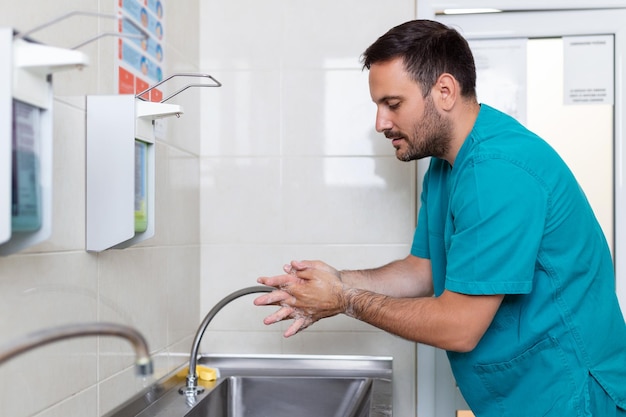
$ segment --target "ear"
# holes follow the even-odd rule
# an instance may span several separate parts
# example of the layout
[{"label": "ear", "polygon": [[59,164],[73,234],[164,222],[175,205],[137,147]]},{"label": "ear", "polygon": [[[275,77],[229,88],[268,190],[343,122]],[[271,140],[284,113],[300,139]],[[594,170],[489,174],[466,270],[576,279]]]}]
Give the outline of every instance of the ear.
[{"label": "ear", "polygon": [[456,79],[450,73],[444,73],[439,76],[433,88],[433,91],[436,96],[436,101],[441,109],[445,111],[450,111],[454,106],[460,94],[460,87]]}]

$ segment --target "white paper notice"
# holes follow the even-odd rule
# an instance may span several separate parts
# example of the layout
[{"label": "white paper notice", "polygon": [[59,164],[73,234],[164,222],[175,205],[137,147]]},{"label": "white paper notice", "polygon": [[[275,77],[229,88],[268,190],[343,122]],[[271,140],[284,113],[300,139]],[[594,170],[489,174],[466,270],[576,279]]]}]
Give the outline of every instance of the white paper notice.
[{"label": "white paper notice", "polygon": [[484,103],[500,110],[512,116],[522,123],[526,123],[526,78],[527,56],[527,39],[484,40],[470,40],[469,43],[474,56],[477,74],[477,83],[476,87],[479,102]]},{"label": "white paper notice", "polygon": [[584,36],[564,37],[564,104],[614,104],[614,39],[612,35],[596,35],[594,36]]}]

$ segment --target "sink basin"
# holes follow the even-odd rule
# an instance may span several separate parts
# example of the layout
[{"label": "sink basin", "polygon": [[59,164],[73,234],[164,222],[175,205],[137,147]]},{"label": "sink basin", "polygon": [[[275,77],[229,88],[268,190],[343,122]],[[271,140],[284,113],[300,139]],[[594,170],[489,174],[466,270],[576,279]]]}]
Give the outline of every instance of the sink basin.
[{"label": "sink basin", "polygon": [[203,355],[199,360],[199,364],[219,369],[220,377],[215,381],[203,383],[206,391],[195,396],[180,395],[178,391],[185,383],[185,378],[173,373],[161,379],[104,416],[107,417],[323,417],[388,417],[392,415],[392,359],[388,357],[329,355]]},{"label": "sink basin", "polygon": [[310,417],[347,417],[368,416],[367,410],[372,381],[368,378],[285,377],[273,377],[230,377],[223,380],[185,416],[190,417]]}]

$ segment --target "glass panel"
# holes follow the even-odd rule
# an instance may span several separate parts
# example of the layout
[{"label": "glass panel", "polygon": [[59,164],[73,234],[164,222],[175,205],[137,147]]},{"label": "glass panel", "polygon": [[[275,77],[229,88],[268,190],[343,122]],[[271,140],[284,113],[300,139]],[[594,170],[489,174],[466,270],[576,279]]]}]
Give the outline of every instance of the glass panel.
[{"label": "glass panel", "polygon": [[[531,39],[527,44],[528,58],[527,75],[528,127],[551,144],[565,161],[573,172],[588,198],[599,221],[612,251],[614,247],[614,204],[613,191],[614,187],[613,150],[613,116],[614,110],[612,104],[586,104],[564,105],[564,89],[563,38]],[[567,68],[571,71],[576,68]]]}]

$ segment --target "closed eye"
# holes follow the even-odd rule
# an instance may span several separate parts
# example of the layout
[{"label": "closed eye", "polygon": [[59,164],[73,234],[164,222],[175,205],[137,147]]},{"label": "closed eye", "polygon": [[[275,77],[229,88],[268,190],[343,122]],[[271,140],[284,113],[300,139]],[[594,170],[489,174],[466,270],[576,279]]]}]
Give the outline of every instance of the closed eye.
[{"label": "closed eye", "polygon": [[403,101],[403,99],[399,96],[393,96],[389,95],[391,96],[385,96],[375,101],[379,106],[383,106],[392,111],[394,111],[398,109]]},{"label": "closed eye", "polygon": [[386,101],[385,99],[385,105],[386,103],[388,109],[391,110],[397,110],[398,108],[402,102],[398,97],[387,97]]}]

